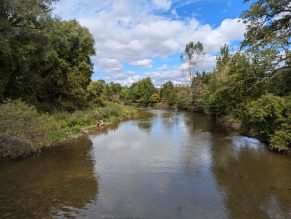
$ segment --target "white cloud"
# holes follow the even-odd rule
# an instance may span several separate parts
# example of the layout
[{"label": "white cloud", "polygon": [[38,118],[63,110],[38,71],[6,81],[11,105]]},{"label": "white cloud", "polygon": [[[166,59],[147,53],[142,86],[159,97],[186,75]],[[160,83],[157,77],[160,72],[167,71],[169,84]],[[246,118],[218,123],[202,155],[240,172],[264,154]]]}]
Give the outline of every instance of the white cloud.
[{"label": "white cloud", "polygon": [[133,62],[130,63],[131,65],[140,67],[145,68],[151,68],[152,66],[152,60],[148,59],[143,59],[141,60],[140,60]]},{"label": "white cloud", "polygon": [[[94,70],[97,72],[104,72],[106,76],[111,77],[114,81],[114,75],[121,73],[129,78],[126,82],[134,80],[142,76],[138,75],[129,75],[123,65],[128,64],[148,68],[152,67],[155,58],[164,58],[182,52],[186,44],[190,41],[201,41],[207,54],[203,69],[212,69],[214,62],[214,55],[224,43],[229,43],[235,40],[241,40],[246,26],[237,19],[225,19],[218,27],[214,28],[207,24],[203,24],[193,17],[182,19],[177,15],[173,18],[160,14],[155,13],[156,9],[175,11],[173,7],[179,7],[179,5],[196,1],[168,0],[110,0],[106,1],[98,0],[61,0],[56,6],[56,13],[65,18],[76,18],[83,25],[89,28],[90,32],[94,35],[96,51],[96,56],[92,59],[95,65]],[[176,69],[166,69],[168,74],[161,72],[164,77],[172,78],[172,73],[177,77]],[[159,80],[159,78],[155,72],[154,76]]]},{"label": "white cloud", "polygon": [[167,10],[166,11],[171,9],[172,2],[169,0],[153,0],[153,3],[159,8],[163,10]]},{"label": "white cloud", "polygon": [[157,68],[157,70],[167,70],[168,68],[169,67],[165,64]]}]

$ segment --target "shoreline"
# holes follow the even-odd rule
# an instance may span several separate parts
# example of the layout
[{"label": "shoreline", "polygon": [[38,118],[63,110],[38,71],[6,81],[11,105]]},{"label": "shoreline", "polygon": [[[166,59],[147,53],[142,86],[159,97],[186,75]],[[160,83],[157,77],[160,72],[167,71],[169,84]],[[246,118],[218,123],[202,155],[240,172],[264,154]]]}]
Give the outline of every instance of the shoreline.
[{"label": "shoreline", "polygon": [[[137,118],[143,115],[142,111],[134,107],[122,105],[120,104],[108,103],[103,107],[90,108],[72,113],[63,112],[59,112],[50,115],[46,114],[38,113],[35,108],[30,107],[20,102],[16,103],[24,107],[19,113],[15,108],[15,104],[13,103],[7,106],[13,109],[11,114],[4,119],[6,119],[2,124],[8,124],[0,135],[0,159],[23,159],[41,153],[42,150],[55,146],[69,140],[78,138],[88,133],[94,129],[98,130],[98,125],[105,128],[115,123],[131,119]],[[24,123],[21,121],[27,121]]]}]

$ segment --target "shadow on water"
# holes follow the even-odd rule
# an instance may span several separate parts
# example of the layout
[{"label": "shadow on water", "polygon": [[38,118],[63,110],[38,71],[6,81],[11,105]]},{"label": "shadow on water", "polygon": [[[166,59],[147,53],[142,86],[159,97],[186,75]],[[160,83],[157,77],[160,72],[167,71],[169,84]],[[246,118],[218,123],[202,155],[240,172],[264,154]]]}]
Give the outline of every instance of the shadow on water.
[{"label": "shadow on water", "polygon": [[88,203],[95,202],[98,194],[98,177],[94,170],[94,161],[91,154],[92,143],[87,137],[82,137],[75,141],[61,145],[56,148],[45,152],[38,157],[25,160],[0,163],[0,171],[1,175],[0,182],[0,212],[1,218],[44,218],[72,216],[76,213],[78,213],[78,209],[85,208]]}]

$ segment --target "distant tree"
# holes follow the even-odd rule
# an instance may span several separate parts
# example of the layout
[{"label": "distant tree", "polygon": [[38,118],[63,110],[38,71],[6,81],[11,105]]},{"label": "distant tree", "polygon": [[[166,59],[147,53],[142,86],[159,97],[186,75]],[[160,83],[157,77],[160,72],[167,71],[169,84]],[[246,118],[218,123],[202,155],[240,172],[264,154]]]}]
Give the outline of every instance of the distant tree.
[{"label": "distant tree", "polygon": [[202,60],[205,54],[204,51],[202,43],[201,43],[198,41],[197,43],[191,42],[190,42],[186,45],[184,53],[181,55],[181,59],[184,65],[184,70],[187,76],[189,77],[190,81],[191,82],[193,78],[198,71],[197,67]]},{"label": "distant tree", "polygon": [[162,102],[166,103],[171,107],[175,105],[177,101],[177,94],[174,85],[171,81],[169,81],[164,84],[163,84],[160,92],[161,94],[161,98]]},{"label": "distant tree", "polygon": [[150,78],[145,78],[131,85],[130,90],[129,99],[130,97],[131,101],[141,103],[146,105],[150,103],[150,99],[153,94],[155,93],[156,89],[153,84]]},{"label": "distant tree", "polygon": [[159,103],[161,98],[160,99],[160,95],[157,91],[156,93],[152,94],[150,98],[150,103]]},{"label": "distant tree", "polygon": [[105,90],[105,85],[106,87],[105,81],[101,80],[97,80],[99,81],[91,81],[89,85],[87,86],[88,100],[88,101],[99,104],[103,104],[102,103],[104,99],[105,98],[103,98]]}]

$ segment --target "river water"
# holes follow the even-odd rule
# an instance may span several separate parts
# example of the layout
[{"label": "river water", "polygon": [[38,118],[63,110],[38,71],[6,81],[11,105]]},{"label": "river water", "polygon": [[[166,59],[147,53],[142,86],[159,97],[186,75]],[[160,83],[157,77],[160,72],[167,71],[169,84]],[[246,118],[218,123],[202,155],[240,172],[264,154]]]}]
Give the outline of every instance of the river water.
[{"label": "river water", "polygon": [[154,114],[146,118],[128,121],[113,125],[109,128],[98,132],[94,131],[88,135],[75,140],[64,143],[52,149],[43,152],[40,156],[18,161],[0,161],[0,218],[116,218],[120,219],[141,218],[156,219],[189,218],[247,218],[251,219],[270,218],[291,218],[291,159],[286,156],[270,152],[257,140],[239,136],[228,131],[217,123],[209,116],[193,113],[158,110],[149,110]]}]

